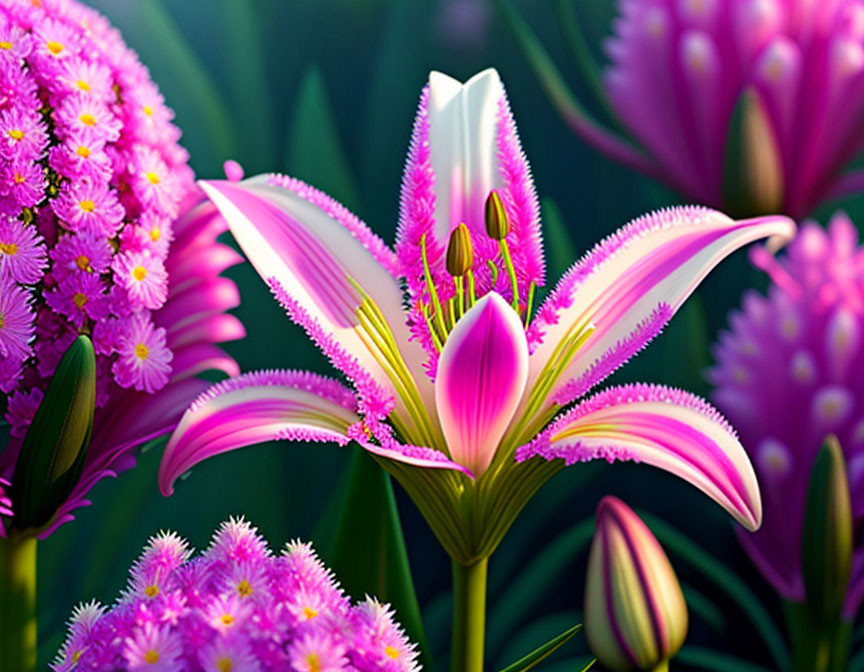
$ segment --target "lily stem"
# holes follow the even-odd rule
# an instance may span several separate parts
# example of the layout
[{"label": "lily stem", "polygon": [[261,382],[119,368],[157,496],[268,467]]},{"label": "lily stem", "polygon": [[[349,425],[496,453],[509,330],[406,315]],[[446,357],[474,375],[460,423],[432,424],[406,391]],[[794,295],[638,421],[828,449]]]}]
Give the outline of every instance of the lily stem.
[{"label": "lily stem", "polygon": [[451,672],[483,672],[484,656],[485,616],[487,573],[488,559],[484,559],[472,565],[466,566],[453,561],[452,567],[453,579],[453,621],[451,663]]},{"label": "lily stem", "polygon": [[13,532],[8,539],[0,539],[0,652],[0,672],[28,672],[36,669],[37,657],[36,574],[37,540],[34,536],[21,537]]}]

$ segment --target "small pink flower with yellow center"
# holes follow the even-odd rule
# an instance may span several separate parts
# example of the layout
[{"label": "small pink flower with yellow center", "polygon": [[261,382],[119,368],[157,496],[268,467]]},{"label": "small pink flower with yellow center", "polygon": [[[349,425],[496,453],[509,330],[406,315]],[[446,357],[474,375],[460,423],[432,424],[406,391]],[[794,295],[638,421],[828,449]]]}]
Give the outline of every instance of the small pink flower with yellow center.
[{"label": "small pink flower with yellow center", "polygon": [[47,257],[44,243],[33,228],[18,220],[0,218],[0,277],[7,277],[19,283],[30,284],[40,281],[47,262]]},{"label": "small pink flower with yellow center", "polygon": [[116,256],[112,265],[118,280],[127,290],[129,299],[134,305],[150,309],[156,309],[162,306],[167,297],[167,274],[160,258],[147,251],[141,252],[129,252]]},{"label": "small pink flower with yellow center", "polygon": [[164,386],[171,374],[173,354],[166,346],[166,329],[155,327],[147,317],[139,314],[132,318],[120,338],[118,349],[118,358],[112,366],[112,371],[120,385],[150,392],[157,390]]}]

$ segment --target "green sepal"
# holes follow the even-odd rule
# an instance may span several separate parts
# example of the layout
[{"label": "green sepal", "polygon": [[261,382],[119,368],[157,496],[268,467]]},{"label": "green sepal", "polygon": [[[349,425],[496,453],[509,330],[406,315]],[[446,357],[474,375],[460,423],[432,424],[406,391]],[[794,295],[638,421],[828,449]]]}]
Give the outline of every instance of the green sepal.
[{"label": "green sepal", "polygon": [[846,598],[851,572],[853,540],[853,524],[850,497],[844,457],[841,446],[835,436],[828,436],[813,465],[807,495],[801,549],[802,572],[806,591],[808,611],[818,627],[830,626],[839,618]]},{"label": "green sepal", "polygon": [[505,668],[500,672],[524,672],[534,667],[561,647],[578,633],[582,628],[582,624],[577,624],[542,645],[524,657]]},{"label": "green sepal", "polygon": [[24,438],[12,479],[13,526],[19,529],[38,528],[49,522],[58,508],[73,490],[81,474],[91,438],[95,407],[95,355],[92,343],[86,335],[81,335],[66,349]]},{"label": "green sepal", "polygon": [[733,216],[746,217],[780,212],[783,204],[785,189],[782,159],[779,146],[764,103],[759,92],[752,88],[742,91],[731,117],[727,137],[723,178],[723,201],[727,211]]}]

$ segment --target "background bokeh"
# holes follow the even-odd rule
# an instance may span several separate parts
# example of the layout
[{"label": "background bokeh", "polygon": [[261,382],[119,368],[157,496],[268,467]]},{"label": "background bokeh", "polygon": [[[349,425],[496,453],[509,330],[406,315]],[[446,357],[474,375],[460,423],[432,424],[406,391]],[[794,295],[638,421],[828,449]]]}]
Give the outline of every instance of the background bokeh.
[{"label": "background bokeh", "polygon": [[[396,228],[400,178],[418,94],[433,67],[463,79],[491,65],[501,71],[543,202],[551,281],[596,240],[643,212],[677,202],[672,194],[612,163],[580,143],[555,114],[524,62],[513,39],[486,0],[89,0],[115,23],[151,70],[179,124],[197,174],[217,178],[226,157],[239,160],[248,173],[286,171],[332,193],[390,241]],[[93,597],[110,602],[124,585],[127,568],[147,538],[162,529],[175,529],[200,549],[221,520],[242,513],[262,530],[275,548],[294,537],[318,539],[328,534],[328,502],[342,486],[348,451],[321,444],[310,446],[284,443],[263,445],[214,459],[196,468],[170,499],[160,497],[155,483],[161,445],[143,454],[138,468],[95,487],[92,506],[39,547],[40,669],[61,643],[64,622],[75,603]],[[489,662],[498,670],[579,619],[590,516],[599,497],[611,493],[666,520],[694,541],[691,551],[724,562],[764,603],[774,619],[783,617],[778,603],[737,547],[730,519],[704,496],[672,477],[644,466],[591,464],[565,469],[527,508],[490,564]],[[709,344],[746,287],[765,285],[741,252],[715,271],[655,344],[628,366],[617,379],[659,381],[707,394],[703,371],[709,360]],[[229,271],[240,287],[244,303],[235,311],[248,327],[249,337],[227,347],[246,370],[264,367],[302,367],[327,372],[326,362],[282,313],[249,266]],[[686,554],[673,557],[693,610],[690,644],[733,652],[770,667],[771,657],[738,607]],[[443,660],[449,636],[449,562],[409,500],[396,487],[405,534],[432,650]],[[557,24],[553,1],[527,0],[517,3],[577,90],[588,97]],[[610,1],[576,2],[596,56],[615,10]],[[574,657],[585,643],[574,643],[567,654]]]}]

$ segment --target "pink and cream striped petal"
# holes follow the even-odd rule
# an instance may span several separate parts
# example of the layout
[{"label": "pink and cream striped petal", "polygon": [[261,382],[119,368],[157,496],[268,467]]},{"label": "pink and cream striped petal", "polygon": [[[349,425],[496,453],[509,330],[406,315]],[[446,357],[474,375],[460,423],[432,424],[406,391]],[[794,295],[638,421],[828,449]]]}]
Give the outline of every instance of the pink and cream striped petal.
[{"label": "pink and cream striped petal", "polygon": [[390,334],[364,334],[359,313],[365,298],[372,302],[387,324],[377,326],[389,331],[421,395],[431,405],[433,389],[422,368],[424,354],[420,345],[411,341],[402,306],[402,294],[398,279],[398,263],[393,252],[359,220],[338,203],[301,182],[283,176],[263,175],[237,183],[223,181],[203,182],[202,187],[224,216],[235,238],[260,275],[272,286],[279,285],[303,310],[309,321],[325,332],[369,374],[379,386],[396,397],[397,410],[403,405],[381,360],[387,360],[394,353],[382,353],[374,343],[386,341]]},{"label": "pink and cream striped petal", "polygon": [[753,467],[734,432],[723,417],[704,400],[683,391],[656,385],[637,384],[610,388],[591,397],[558,419],[532,442],[517,451],[516,458],[520,462],[537,455],[547,459],[564,459],[567,464],[601,458],[611,461],[632,460],[661,468],[686,480],[720,504],[740,523],[752,532],[761,526],[762,511],[760,492]]},{"label": "pink and cream striped petal", "polygon": [[[530,328],[528,341],[533,347],[529,372],[529,390],[547,363],[555,357],[556,349],[568,340],[589,334],[570,361],[558,364],[561,369],[549,394],[550,402],[567,403],[572,398],[559,398],[556,394],[570,382],[583,376],[610,350],[620,349],[633,335],[645,330],[645,324],[660,315],[666,320],[670,319],[696,287],[717,264],[738,248],[762,238],[771,238],[770,245],[778,248],[794,235],[795,225],[789,218],[778,216],[736,221],[716,211],[699,207],[679,207],[653,213],[636,220],[604,240],[569,270],[539,311]],[[656,333],[663,324],[651,324],[649,330]],[[589,382],[594,386],[601,381],[599,377]]]},{"label": "pink and cream striped petal", "polygon": [[174,481],[196,464],[210,457],[229,451],[267,441],[285,439],[307,441],[330,441],[344,445],[349,441],[347,434],[349,427],[360,420],[356,410],[356,399],[350,390],[337,381],[302,371],[273,370],[253,372],[218,383],[198,397],[187,410],[166,446],[159,472],[159,488],[166,496],[172,494]]},{"label": "pink and cream striped petal", "polygon": [[481,298],[457,323],[447,340],[440,357],[435,388],[436,404],[443,431],[452,459],[470,469],[477,478],[487,469],[521,399],[527,377],[528,349],[523,326],[516,312],[501,296],[493,292]]}]

